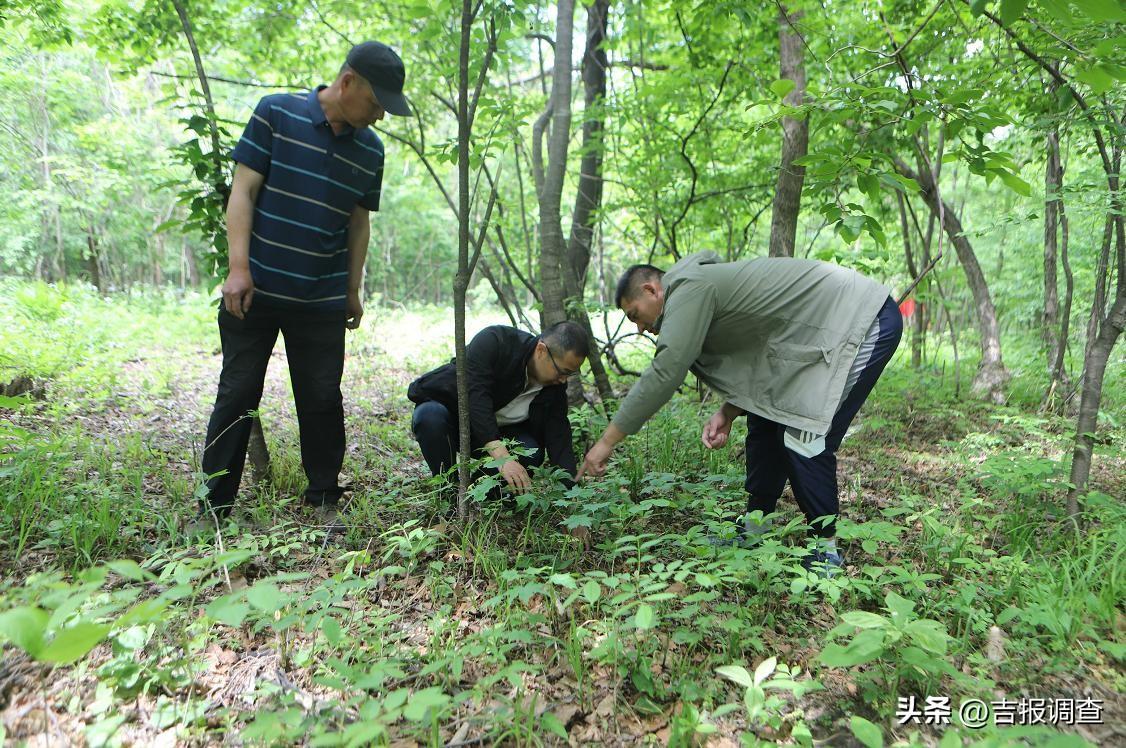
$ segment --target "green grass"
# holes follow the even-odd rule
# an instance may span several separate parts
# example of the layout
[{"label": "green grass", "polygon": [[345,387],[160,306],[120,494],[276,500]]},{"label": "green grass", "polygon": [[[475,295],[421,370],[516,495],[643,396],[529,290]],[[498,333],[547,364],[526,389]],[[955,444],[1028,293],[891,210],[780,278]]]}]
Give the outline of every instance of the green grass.
[{"label": "green grass", "polygon": [[[973,362],[965,362],[958,399],[945,346],[924,372],[894,362],[843,447],[841,544],[851,565],[849,575],[820,581],[800,571],[805,532],[792,498],[782,500],[773,532],[756,549],[714,548],[703,540],[744,504],[741,425],[725,450],[707,451],[699,441],[699,425],[715,406],[688,387],[616,456],[612,476],[567,492],[542,474],[532,497],[477,505],[474,520],[463,526],[450,518],[435,482],[426,479],[410,436],[405,384],[416,373],[449,358],[448,312],[369,309],[362,329],[350,337],[345,387],[350,448],[344,467],[355,483],[344,544],[325,544],[299,503],[303,477],[284,367],[275,361],[263,413],[272,454],[272,481],[244,493],[235,520],[215,536],[192,543],[177,528],[194,510],[199,448],[217,369],[213,311],[202,297],[141,296],[103,301],[83,289],[7,284],[0,308],[14,323],[2,332],[8,373],[37,377],[46,396],[3,412],[0,625],[6,658],[25,674],[2,694],[13,705],[34,698],[54,719],[54,740],[105,745],[153,742],[164,730],[188,741],[214,742],[232,733],[251,744],[443,744],[455,738],[516,745],[563,744],[565,736],[591,743],[691,745],[713,735],[763,742],[842,744],[872,724],[888,744],[923,745],[941,736],[932,726],[896,724],[897,697],[1007,698],[1093,696],[1105,701],[1104,721],[1121,720],[1110,695],[1123,693],[1123,489],[1121,364],[1109,369],[1095,473],[1081,533],[1062,518],[1072,420],[1039,413],[1040,353],[1015,341],[1005,352],[1016,375],[1008,404],[996,407],[965,399]],[[1086,744],[1074,730],[950,729],[941,745]],[[6,713],[6,738],[19,742],[43,731],[38,722]],[[606,417],[585,408],[573,414],[580,443],[597,435]],[[864,656],[846,647],[862,634],[849,620],[874,626]],[[562,530],[589,528],[589,545]],[[640,345],[629,360],[641,366],[648,351]],[[499,320],[482,313],[470,329]]]}]

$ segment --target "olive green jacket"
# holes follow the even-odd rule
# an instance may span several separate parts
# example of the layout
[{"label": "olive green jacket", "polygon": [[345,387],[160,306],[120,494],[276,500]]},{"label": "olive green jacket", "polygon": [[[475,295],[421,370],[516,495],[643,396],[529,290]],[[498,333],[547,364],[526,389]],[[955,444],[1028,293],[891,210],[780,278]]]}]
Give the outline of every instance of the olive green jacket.
[{"label": "olive green jacket", "polygon": [[870,325],[889,296],[889,288],[850,269],[824,262],[791,258],[762,258],[726,263],[710,250],[683,258],[663,276],[664,308],[655,325],[659,333],[655,358],[624,399],[612,421],[624,433],[633,434],[667,402],[690,370],[724,400],[738,407],[782,424],[825,435],[840,401],[850,367]]}]

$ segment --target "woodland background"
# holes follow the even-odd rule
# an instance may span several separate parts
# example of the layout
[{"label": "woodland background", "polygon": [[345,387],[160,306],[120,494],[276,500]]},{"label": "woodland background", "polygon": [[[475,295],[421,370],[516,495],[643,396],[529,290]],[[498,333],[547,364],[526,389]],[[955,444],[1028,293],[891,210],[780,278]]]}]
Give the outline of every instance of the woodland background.
[{"label": "woodland background", "polygon": [[[1113,741],[1122,734],[1123,355],[1117,342],[1126,323],[1126,235],[1121,194],[1126,12],[1116,0],[829,2],[405,2],[178,0],[79,2],[0,0],[0,306],[4,523],[0,687],[4,730],[18,740],[368,743],[781,741],[933,744]],[[733,259],[773,254],[822,259],[855,268],[908,295],[903,345],[843,453],[848,577],[815,581],[800,574],[797,520],[760,549],[712,548],[701,541],[741,499],[740,446],[709,454],[699,445],[699,414],[715,407],[691,386],[617,460],[616,477],[566,493],[544,476],[538,494],[502,508],[481,501],[488,488],[465,486],[462,520],[445,517],[409,438],[405,383],[491,321],[535,329],[568,317],[589,325],[602,351],[574,391],[577,449],[585,449],[653,349],[611,306],[616,274],[631,262],[669,263],[704,248]],[[227,155],[260,95],[330,82],[351,43],[376,37],[401,51],[415,116],[378,123],[388,158],[364,282],[369,315],[350,341],[347,390],[353,523],[345,547],[326,545],[293,504],[302,480],[283,361],[275,361],[262,414],[265,449],[242,522],[208,544],[189,544],[176,528],[194,509],[200,442],[218,363],[212,301],[226,269],[223,209],[232,166]],[[897,723],[897,700],[907,696],[1099,698],[1103,722],[986,730]]]}]

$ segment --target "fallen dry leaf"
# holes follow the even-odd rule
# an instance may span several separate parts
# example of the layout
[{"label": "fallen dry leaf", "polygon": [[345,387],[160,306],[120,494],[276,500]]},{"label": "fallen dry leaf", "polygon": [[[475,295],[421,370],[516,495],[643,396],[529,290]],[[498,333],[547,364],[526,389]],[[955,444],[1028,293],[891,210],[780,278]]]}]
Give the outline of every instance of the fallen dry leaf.
[{"label": "fallen dry leaf", "polygon": [[614,712],[616,699],[613,693],[610,693],[601,700],[595,709],[595,713],[602,716],[609,716]]},{"label": "fallen dry leaf", "polygon": [[173,727],[165,730],[157,735],[151,744],[155,748],[174,748],[177,744],[177,728]]},{"label": "fallen dry leaf", "polygon": [[589,528],[582,526],[579,526],[565,530],[566,534],[578,540],[583,544],[584,550],[590,550],[592,546],[591,533]]},{"label": "fallen dry leaf", "polygon": [[573,722],[581,715],[581,710],[576,704],[564,704],[552,711],[554,715],[565,727],[569,728]]},{"label": "fallen dry leaf", "polygon": [[986,657],[992,662],[999,663],[1004,659],[1005,635],[1002,629],[997,626],[992,626],[989,631],[987,643],[985,649]]},{"label": "fallen dry leaf", "polygon": [[220,647],[218,644],[214,643],[206,648],[205,654],[212,658],[216,664],[227,665],[235,664],[239,658],[236,652]]},{"label": "fallen dry leaf", "polygon": [[453,746],[459,745],[465,742],[469,731],[469,722],[464,722],[450,739],[446,745]]}]

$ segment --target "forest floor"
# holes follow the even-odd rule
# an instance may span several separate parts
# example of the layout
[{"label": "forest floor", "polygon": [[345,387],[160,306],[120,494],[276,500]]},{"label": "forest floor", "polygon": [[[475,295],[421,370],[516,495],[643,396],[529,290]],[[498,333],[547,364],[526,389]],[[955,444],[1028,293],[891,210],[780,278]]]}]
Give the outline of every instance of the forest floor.
[{"label": "forest floor", "polygon": [[[309,744],[314,745],[640,744],[1009,745],[1111,745],[1126,742],[1124,568],[1126,532],[1126,403],[1121,352],[1109,369],[1085,524],[1078,532],[1061,516],[1074,419],[1038,412],[1039,354],[1014,342],[1005,356],[1015,375],[1008,404],[993,407],[967,397],[972,362],[962,362],[959,383],[943,347],[922,370],[909,369],[905,343],[841,448],[842,542],[848,573],[824,580],[800,568],[806,535],[788,490],[765,542],[751,549],[710,543],[743,504],[741,437],[714,453],[700,445],[699,426],[714,407],[689,386],[615,457],[609,477],[566,491],[545,472],[530,496],[489,503],[478,486],[468,522],[455,520],[427,475],[410,434],[406,384],[452,351],[446,310],[368,310],[362,329],[349,337],[344,386],[348,445],[344,471],[351,483],[345,538],[330,543],[299,503],[303,480],[284,348],[274,352],[261,411],[273,460],[270,481],[245,486],[235,518],[218,533],[191,540],[179,528],[195,514],[200,449],[221,360],[213,311],[201,296],[98,299],[87,292],[18,284],[3,287],[0,386],[24,377],[24,396],[0,400],[0,642],[0,736],[25,745]],[[606,421],[600,409],[584,406],[572,417],[581,449]],[[481,314],[469,328],[502,320]]]}]

